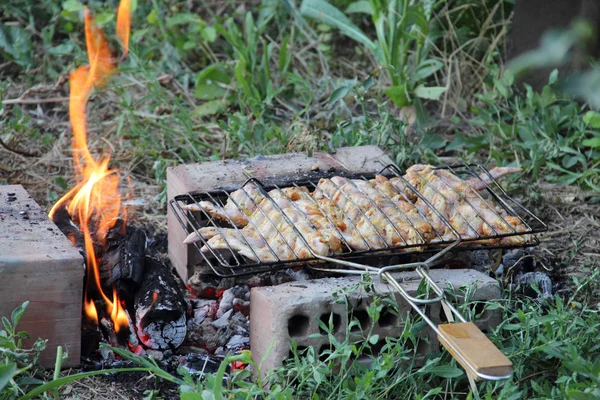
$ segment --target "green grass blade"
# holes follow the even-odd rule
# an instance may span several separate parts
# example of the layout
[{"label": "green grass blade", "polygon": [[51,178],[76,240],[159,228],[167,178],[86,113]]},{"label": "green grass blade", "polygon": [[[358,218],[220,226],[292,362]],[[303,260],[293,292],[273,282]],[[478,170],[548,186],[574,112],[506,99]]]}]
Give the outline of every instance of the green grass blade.
[{"label": "green grass blade", "polygon": [[374,42],[366,36],[364,32],[347,18],[345,14],[330,4],[322,0],[304,0],[300,9],[301,14],[305,16],[319,21],[333,27],[339,29],[341,33],[368,47],[371,51],[375,51],[376,46]]}]

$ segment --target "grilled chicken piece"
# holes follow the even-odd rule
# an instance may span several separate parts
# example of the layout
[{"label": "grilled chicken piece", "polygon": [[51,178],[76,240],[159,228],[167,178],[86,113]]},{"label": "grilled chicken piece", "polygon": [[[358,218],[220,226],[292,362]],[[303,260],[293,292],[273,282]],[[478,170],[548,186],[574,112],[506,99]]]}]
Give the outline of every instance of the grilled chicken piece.
[{"label": "grilled chicken piece", "polygon": [[330,179],[321,179],[313,195],[317,199],[329,198],[342,210],[346,219],[344,238],[352,248],[362,250],[384,248],[388,246],[410,245],[424,243],[433,237],[432,227],[419,214],[415,207],[404,198],[391,184],[384,176],[377,176],[375,180],[368,181],[359,179],[351,180],[340,177],[334,177]]},{"label": "grilled chicken piece", "polygon": [[[483,174],[479,177],[464,181],[449,171],[444,169],[436,170],[428,165],[416,165],[408,169],[404,178],[419,191],[422,196],[429,201],[442,217],[449,221],[453,228],[464,238],[476,238],[480,236],[493,236],[518,232],[523,232],[527,230],[518,217],[511,216],[504,210],[485,200],[479,192],[488,186],[491,182],[490,176]],[[444,232],[446,239],[450,239],[454,236],[448,227],[438,215],[426,206],[425,202],[414,194],[406,193],[415,199],[415,205],[426,212],[435,229]],[[519,172],[520,168],[501,167],[490,170],[490,175],[495,179],[510,173]],[[389,181],[400,190],[407,188],[399,178],[394,178]],[[504,243],[509,244],[515,241],[521,242],[524,238],[504,238]],[[497,242],[500,239],[490,239],[486,243]]]},{"label": "grilled chicken piece", "polygon": [[[505,210],[484,199],[479,192],[491,184],[491,178],[496,179],[506,174],[521,171],[517,168],[495,168],[486,175],[464,181],[447,170],[436,170],[430,165],[416,165],[408,169],[403,178],[416,189],[407,188],[402,179],[377,176],[371,180],[343,178],[339,176],[321,180],[312,194],[303,186],[269,191],[270,199],[263,197],[255,185],[246,185],[245,190],[232,193],[231,198],[223,208],[204,202],[199,203],[201,208],[218,219],[230,222],[244,229],[209,227],[200,229],[199,233],[208,245],[200,249],[206,253],[216,250],[231,250],[251,260],[264,262],[302,258],[312,258],[314,254],[327,255],[343,253],[342,243],[350,249],[363,250],[430,243],[440,237],[445,241],[457,238],[448,223],[464,238],[472,238],[524,232],[528,229],[518,217],[508,215]],[[531,240],[531,234],[477,241],[482,243],[521,244]],[[195,232],[186,237],[185,244],[201,240]],[[433,204],[434,211],[427,203]]]},{"label": "grilled chicken piece", "polygon": [[202,201],[183,206],[183,209],[193,211],[204,211],[217,220],[224,223],[230,223],[237,227],[244,227],[248,222],[248,217],[255,211],[256,207],[264,198],[263,194],[255,184],[250,183],[241,188],[231,193],[229,198],[224,206],[222,207],[209,201]]},{"label": "grilled chicken piece", "polygon": [[[315,222],[324,218],[312,200],[307,200],[308,193],[305,188],[287,188],[282,190],[276,189],[269,193],[272,200],[264,198],[249,219],[249,223],[242,229],[228,228],[203,228],[198,231],[207,242],[208,246],[204,246],[200,249],[206,253],[215,250],[226,250],[230,249],[252,260],[264,262],[280,260],[302,259],[314,257],[312,252],[321,255],[328,255],[334,252],[341,252],[341,247],[339,239],[325,230],[321,231],[317,230],[311,221],[311,217]],[[186,239],[188,243],[201,240],[194,232]]]}]

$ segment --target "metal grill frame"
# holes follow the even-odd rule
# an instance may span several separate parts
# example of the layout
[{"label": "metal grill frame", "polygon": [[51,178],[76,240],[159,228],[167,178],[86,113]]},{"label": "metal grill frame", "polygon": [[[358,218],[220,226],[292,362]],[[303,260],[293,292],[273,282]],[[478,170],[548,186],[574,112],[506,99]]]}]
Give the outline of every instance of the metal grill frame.
[{"label": "metal grill frame", "polygon": [[[219,189],[207,192],[193,192],[177,196],[169,201],[169,205],[177,219],[187,233],[195,232],[201,240],[193,244],[207,265],[216,275],[225,277],[246,275],[305,265],[313,266],[318,262],[322,263],[329,258],[316,255],[303,236],[269,193],[272,189],[279,191],[284,197],[309,224],[309,219],[282,190],[293,186],[299,189],[303,186],[307,187],[310,193],[320,189],[317,185],[319,180],[300,181],[291,179],[285,183],[263,183],[251,177],[240,188],[233,190]],[[515,200],[510,197],[485,168],[477,164],[463,164],[441,167],[433,167],[434,172],[445,168],[464,181],[463,176],[479,179],[485,184],[485,189],[475,193],[495,212],[495,210],[488,202],[492,200],[509,215],[518,217],[528,229],[526,232],[516,232],[502,216],[496,214],[512,232],[500,234],[477,212],[479,216],[496,234],[489,236],[479,235],[449,201],[449,203],[476,235],[470,238],[461,237],[447,219],[414,187],[404,179],[402,171],[391,163],[376,174],[352,174],[344,175],[337,172],[328,175],[324,174],[321,178],[343,177],[384,216],[404,243],[399,246],[389,246],[362,209],[334,182],[329,180],[365,218],[384,245],[377,249],[361,250],[353,250],[340,234],[341,240],[347,251],[341,254],[335,254],[336,262],[345,260],[384,263],[392,257],[438,252],[432,258],[439,259],[442,254],[456,248],[463,250],[507,248],[533,246],[539,243],[534,234],[546,230],[546,225],[536,216]],[[241,206],[230,196],[237,189],[242,189],[252,201],[255,208],[275,230],[276,233],[295,258],[282,260],[278,256],[265,237],[261,234],[261,238],[270,252],[278,260],[270,262],[256,262],[236,253],[224,237],[225,243],[229,247],[230,259],[226,260],[222,252],[211,248],[200,234],[198,230],[205,226],[224,227],[200,206],[200,219],[194,213],[184,210],[182,204],[190,204],[205,200],[223,208],[229,198],[239,210]],[[395,209],[411,226],[423,243],[408,244],[385,212],[377,206],[372,198],[351,180],[358,179],[368,181],[378,175],[382,175],[388,178],[399,178],[403,186],[424,203],[446,229],[445,233],[452,238],[443,238],[444,233],[436,230],[433,223],[425,216],[419,212],[420,216],[431,225],[435,234],[434,241],[426,242],[422,235],[410,220],[390,198],[374,185],[369,186],[393,204]],[[248,193],[247,189],[248,185],[255,185],[263,197],[267,199],[308,249],[315,257],[301,258],[295,253],[282,233],[268,215]],[[518,235],[530,235],[532,241],[517,245],[499,245],[474,243],[490,239],[497,239]],[[225,214],[230,226],[258,260],[259,258],[254,249],[226,213]],[[422,181],[446,200],[445,196],[424,179]],[[467,204],[471,204],[452,185],[446,182]],[[394,185],[395,191],[407,201],[413,203]],[[490,181],[490,185],[480,179],[480,174],[486,175]],[[479,193],[485,190],[492,199],[488,200]],[[327,214],[323,212],[332,228],[337,229]],[[208,256],[200,250],[205,245],[209,251]],[[321,211],[317,201],[312,196],[308,196]],[[358,232],[364,243],[368,246],[367,239]],[[528,216],[529,224],[523,216]],[[249,226],[253,225],[249,217]],[[346,218],[346,213],[340,208]],[[261,233],[254,227],[256,232]]]}]

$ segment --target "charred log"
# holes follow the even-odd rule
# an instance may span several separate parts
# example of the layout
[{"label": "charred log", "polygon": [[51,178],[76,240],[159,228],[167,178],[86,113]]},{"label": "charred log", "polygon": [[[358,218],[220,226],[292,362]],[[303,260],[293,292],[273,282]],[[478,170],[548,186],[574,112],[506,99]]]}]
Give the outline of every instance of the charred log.
[{"label": "charred log", "polygon": [[108,287],[112,286],[115,282],[127,281],[126,283],[137,287],[141,284],[144,271],[144,266],[146,243],[146,235],[143,230],[135,229],[129,229],[125,238],[116,234],[112,234],[107,237],[108,247],[101,259],[100,265],[101,277],[105,285]]},{"label": "charred log", "polygon": [[136,329],[141,342],[149,348],[159,350],[174,349],[181,345],[185,338],[187,330],[186,323],[187,306],[181,289],[167,266],[159,261],[146,256],[145,261],[145,272],[140,289],[136,292],[135,299]]}]

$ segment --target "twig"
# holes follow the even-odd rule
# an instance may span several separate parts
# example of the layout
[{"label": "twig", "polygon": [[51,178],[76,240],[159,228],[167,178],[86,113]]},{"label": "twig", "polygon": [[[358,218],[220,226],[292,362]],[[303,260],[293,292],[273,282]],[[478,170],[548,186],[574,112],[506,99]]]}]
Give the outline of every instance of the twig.
[{"label": "twig", "polygon": [[54,98],[40,99],[26,99],[20,98],[3,100],[1,103],[5,105],[10,104],[39,104],[50,103],[65,102],[69,101],[69,97],[52,97]]},{"label": "twig", "polygon": [[16,154],[18,154],[25,157],[39,157],[39,155],[34,153],[31,153],[21,150],[14,149],[9,146],[0,138],[0,145],[7,150]]}]

